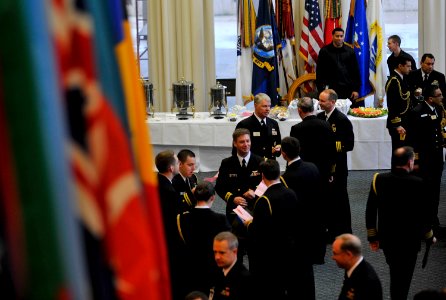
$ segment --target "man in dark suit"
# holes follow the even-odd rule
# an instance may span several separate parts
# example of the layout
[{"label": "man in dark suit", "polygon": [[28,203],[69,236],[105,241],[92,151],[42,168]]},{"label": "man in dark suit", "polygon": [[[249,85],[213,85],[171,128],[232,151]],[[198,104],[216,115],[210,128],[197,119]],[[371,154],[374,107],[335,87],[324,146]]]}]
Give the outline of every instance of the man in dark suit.
[{"label": "man in dark suit", "polygon": [[372,250],[377,251],[382,248],[390,271],[390,293],[392,299],[398,300],[407,298],[420,246],[420,242],[424,237],[427,243],[433,243],[433,235],[430,229],[428,207],[423,202],[426,191],[422,179],[409,173],[413,170],[414,160],[414,152],[412,147],[406,146],[396,150],[392,158],[392,171],[387,173],[375,174],[371,186],[366,208],[366,223],[368,239]]},{"label": "man in dark suit", "polygon": [[328,122],[317,118],[314,114],[314,108],[312,99],[308,97],[304,97],[298,101],[298,113],[302,120],[303,121],[291,127],[290,136],[299,140],[301,148],[300,154],[301,158],[305,161],[314,163],[318,167],[321,177],[327,184],[332,174],[335,162],[336,151],[333,131],[332,131]]},{"label": "man in dark suit", "polygon": [[392,141],[392,152],[398,148],[407,145],[406,136],[406,132],[408,124],[408,115],[413,106],[410,89],[407,78],[411,69],[411,60],[404,56],[398,56],[398,66],[393,71],[386,84],[387,105],[388,107],[387,127]]},{"label": "man in dark suit", "polygon": [[180,212],[188,211],[196,205],[196,201],[193,195],[193,192],[198,181],[196,176],[194,173],[196,164],[196,160],[195,155],[192,151],[187,149],[182,149],[184,150],[179,151],[177,155],[179,162],[179,173],[174,176],[172,180],[172,184],[175,189],[180,195],[179,202],[180,200]]},{"label": "man in dark suit", "polygon": [[215,199],[215,190],[212,184],[208,182],[200,182],[195,189],[194,195],[197,202],[196,206],[190,211],[177,215],[177,223],[178,233],[186,247],[189,268],[188,269],[190,281],[189,291],[199,290],[208,295],[213,283],[213,277],[216,273],[217,269],[213,253],[213,240],[216,235],[221,232],[230,230],[231,228],[225,215],[217,213],[211,210],[212,205]]},{"label": "man in dark suit", "polygon": [[307,252],[305,257],[309,258],[302,263],[308,263],[307,267],[300,270],[301,279],[298,281],[302,283],[301,292],[302,299],[315,299],[315,289],[313,268],[312,264],[323,264],[326,248],[324,216],[322,209],[323,205],[323,201],[321,197],[321,180],[318,169],[313,163],[304,161],[299,157],[300,147],[299,141],[295,138],[291,137],[285,137],[281,143],[282,156],[287,162],[287,168],[281,178],[283,184],[294,191],[302,205],[303,215],[303,223],[307,227],[300,240],[305,240],[308,246],[306,248]]},{"label": "man in dark suit", "polygon": [[254,111],[253,115],[241,121],[237,124],[236,128],[245,128],[250,131],[251,143],[251,151],[255,154],[268,159],[274,159],[278,156],[280,156],[280,148],[281,136],[278,122],[268,117],[271,107],[271,99],[267,94],[259,93],[254,98]]},{"label": "man in dark suit", "polygon": [[336,238],[332,246],[333,255],[332,258],[340,268],[345,269],[345,277],[341,291],[338,300],[378,300],[383,299],[381,283],[374,269],[362,256],[362,247],[359,238],[351,234],[342,234]]},{"label": "man in dark suit", "polygon": [[242,128],[237,128],[233,134],[233,145],[237,152],[230,157],[223,159],[220,166],[215,188],[217,193],[226,203],[226,215],[232,227],[233,232],[238,237],[240,245],[238,253],[239,259],[243,259],[247,247],[246,240],[246,229],[236,216],[233,210],[239,205],[249,210],[252,210],[256,198],[255,191],[258,185],[261,181],[261,175],[258,168],[260,163],[263,159],[250,151],[251,146],[250,133],[248,129]]},{"label": "man in dark suit", "polygon": [[343,233],[352,233],[351,220],[351,213],[347,188],[348,171],[347,158],[347,152],[352,151],[354,147],[354,135],[352,123],[347,116],[337,109],[335,104],[338,98],[337,94],[333,89],[328,89],[319,94],[319,106],[325,111],[318,114],[317,117],[322,120],[327,120],[334,134],[336,143],[336,151],[335,168],[332,182],[330,184],[330,190],[333,195],[333,201],[329,201],[331,205],[329,209],[330,213],[329,224],[329,232],[333,238]]},{"label": "man in dark suit", "polygon": [[392,53],[388,58],[387,61],[390,77],[392,74],[393,70],[395,70],[398,66],[400,57],[403,57],[407,59],[411,62],[411,70],[416,70],[416,65],[415,61],[412,56],[408,53],[401,49],[401,38],[397,35],[393,35],[388,38],[387,46]]},{"label": "man in dark suit", "polygon": [[221,232],[215,236],[213,245],[214,257],[217,265],[220,269],[217,274],[215,281],[213,300],[246,300],[255,299],[254,294],[254,290],[252,278],[250,273],[243,264],[243,261],[237,259],[238,243],[237,237],[230,232]]},{"label": "man in dark suit", "polygon": [[410,72],[409,77],[409,81],[412,94],[416,97],[420,95],[422,91],[431,85],[435,81],[437,82],[441,91],[443,95],[446,95],[446,88],[445,75],[435,70],[434,69],[435,60],[434,56],[430,53],[426,53],[422,56],[420,64],[420,68],[414,71]]},{"label": "man in dark suit", "polygon": [[155,164],[158,170],[158,188],[163,218],[164,229],[167,245],[169,261],[169,268],[171,276],[172,290],[173,299],[176,300],[183,299],[187,288],[183,281],[183,275],[182,270],[184,269],[183,264],[184,259],[182,257],[184,251],[181,247],[181,242],[178,236],[176,226],[176,217],[179,212],[179,195],[172,186],[171,180],[178,172],[178,159],[172,150],[166,150],[157,154],[155,158]]},{"label": "man in dark suit", "polygon": [[438,209],[440,198],[440,188],[444,162],[443,149],[445,145],[445,139],[443,135],[446,120],[443,121],[444,113],[442,103],[443,97],[442,92],[438,85],[430,85],[424,89],[423,94],[425,101],[421,102],[410,112],[409,118],[408,143],[414,148],[416,160],[415,161],[416,170],[415,174],[421,177],[425,181],[427,196],[431,209],[432,224],[434,227],[434,231],[438,236],[442,236],[444,232],[444,228],[440,229],[440,224],[438,216]]},{"label": "man in dark suit", "polygon": [[303,246],[298,243],[306,227],[302,224],[303,214],[302,206],[293,190],[286,188],[280,181],[280,170],[278,162],[274,160],[268,160],[261,163],[260,168],[263,181],[267,187],[265,193],[256,201],[253,212],[253,220],[244,222],[247,227],[250,244],[249,252],[250,264],[250,271],[255,278],[256,290],[260,295],[255,299],[299,299],[302,289],[298,274],[303,269],[312,266],[301,262],[307,259],[304,255]]}]

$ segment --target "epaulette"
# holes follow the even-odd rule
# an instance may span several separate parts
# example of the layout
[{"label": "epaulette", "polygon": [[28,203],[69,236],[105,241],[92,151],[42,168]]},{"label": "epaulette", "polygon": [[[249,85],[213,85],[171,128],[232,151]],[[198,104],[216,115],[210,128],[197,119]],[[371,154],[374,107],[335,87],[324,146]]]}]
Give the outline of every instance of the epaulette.
[{"label": "epaulette", "polygon": [[342,152],[342,145],[341,141],[336,141],[336,148],[337,152]]},{"label": "epaulette", "polygon": [[227,192],[224,198],[224,199],[227,203],[232,195],[232,193],[231,192]]},{"label": "epaulette", "polygon": [[370,228],[372,229],[367,229],[367,237],[370,238],[376,237],[378,234],[377,229],[375,228]]}]

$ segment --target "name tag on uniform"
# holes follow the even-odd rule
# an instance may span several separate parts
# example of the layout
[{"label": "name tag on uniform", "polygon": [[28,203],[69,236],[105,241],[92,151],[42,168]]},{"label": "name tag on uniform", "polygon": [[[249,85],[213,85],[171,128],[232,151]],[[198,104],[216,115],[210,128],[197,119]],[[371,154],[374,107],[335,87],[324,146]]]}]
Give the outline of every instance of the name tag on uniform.
[{"label": "name tag on uniform", "polygon": [[273,136],[277,135],[277,132],[273,127],[272,131],[272,135],[275,135]]},{"label": "name tag on uniform", "polygon": [[427,114],[424,114],[420,115],[421,118],[426,117],[429,115]]},{"label": "name tag on uniform", "polygon": [[236,172],[235,174],[229,174],[229,177],[232,178],[237,177],[237,176]]},{"label": "name tag on uniform", "polygon": [[431,119],[433,120],[436,120],[437,118],[437,116],[435,115],[431,115]]},{"label": "name tag on uniform", "polygon": [[253,132],[253,136],[260,136],[260,132]]}]

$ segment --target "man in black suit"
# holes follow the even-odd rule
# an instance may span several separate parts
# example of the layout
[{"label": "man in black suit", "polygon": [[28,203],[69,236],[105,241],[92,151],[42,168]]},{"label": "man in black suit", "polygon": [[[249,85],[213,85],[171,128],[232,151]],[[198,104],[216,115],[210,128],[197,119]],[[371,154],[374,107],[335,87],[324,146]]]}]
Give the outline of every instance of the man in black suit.
[{"label": "man in black suit", "polygon": [[332,174],[335,162],[336,149],[333,131],[332,131],[328,122],[317,118],[314,114],[314,108],[312,99],[308,97],[304,97],[298,101],[298,113],[302,120],[303,121],[291,127],[290,136],[299,140],[301,148],[300,154],[301,158],[305,161],[314,163],[318,167],[321,177],[327,184]]},{"label": "man in black suit", "polygon": [[386,84],[386,90],[388,111],[387,124],[386,126],[390,135],[392,143],[392,152],[398,148],[407,145],[406,136],[406,132],[408,124],[408,115],[413,106],[410,89],[407,78],[411,69],[411,60],[404,56],[398,56],[398,66],[393,71]]},{"label": "man in black suit", "polygon": [[177,215],[177,223],[178,233],[186,247],[189,268],[188,269],[190,282],[189,291],[198,290],[208,294],[213,284],[213,276],[216,274],[217,266],[214,259],[213,248],[213,240],[216,235],[221,232],[230,230],[231,228],[225,215],[217,213],[211,210],[212,205],[215,199],[215,190],[212,184],[208,182],[201,182],[195,187],[194,195],[197,202],[196,206],[190,211]]},{"label": "man in black suit", "polygon": [[438,236],[442,236],[444,232],[443,227],[440,231],[440,224],[438,216],[438,209],[440,198],[440,188],[444,162],[443,149],[445,145],[445,139],[443,135],[445,125],[443,119],[445,117],[442,104],[443,97],[442,92],[438,85],[429,85],[423,91],[424,101],[419,103],[410,113],[409,118],[408,143],[414,148],[415,156],[416,175],[420,176],[425,181],[427,196],[431,209],[432,224],[434,227],[434,231]]},{"label": "man in black suit", "polygon": [[299,141],[293,137],[285,137],[281,143],[282,156],[287,162],[287,168],[281,178],[283,184],[294,191],[302,205],[303,217],[302,223],[306,225],[306,229],[301,239],[306,241],[308,246],[306,248],[307,252],[305,257],[309,258],[304,261],[308,266],[300,270],[301,278],[298,282],[302,282],[301,293],[303,299],[315,299],[315,289],[313,268],[312,264],[323,264],[326,248],[324,216],[323,211],[323,201],[321,197],[321,179],[316,165],[310,162],[306,162],[299,158],[300,146]]},{"label": "man in black suit", "polygon": [[388,38],[387,46],[392,53],[388,58],[387,61],[390,77],[392,74],[393,70],[395,70],[398,66],[400,57],[403,57],[407,59],[411,62],[411,70],[416,70],[416,65],[415,61],[412,56],[408,53],[401,49],[401,38],[397,35],[393,35]]},{"label": "man in black suit", "polygon": [[196,163],[195,153],[188,149],[184,149],[179,151],[177,155],[179,162],[179,173],[174,176],[172,180],[172,184],[175,189],[180,195],[179,202],[180,200],[180,212],[188,211],[196,205],[196,201],[193,195],[193,192],[198,181],[196,175],[194,174]]},{"label": "man in black suit", "polygon": [[271,107],[271,99],[267,94],[259,93],[254,98],[254,111],[253,115],[241,121],[237,124],[236,129],[241,128],[245,128],[250,131],[251,143],[251,151],[255,154],[268,159],[274,159],[280,155],[280,148],[281,136],[278,122],[268,117]]},{"label": "man in black suit", "polygon": [[351,213],[347,188],[348,171],[347,158],[347,152],[352,151],[354,147],[354,135],[352,123],[343,113],[336,108],[336,103],[338,96],[334,90],[330,89],[325,89],[319,96],[319,106],[325,111],[318,114],[317,117],[322,120],[327,120],[334,134],[336,143],[336,150],[335,169],[332,182],[330,184],[330,191],[334,199],[330,203],[329,231],[332,238],[343,233],[352,233],[351,220]]},{"label": "man in black suit", "polygon": [[243,261],[237,259],[238,243],[237,237],[230,232],[221,232],[215,236],[213,245],[214,257],[217,265],[220,269],[217,274],[215,281],[213,300],[237,300],[241,299],[246,300],[254,299],[254,289],[251,275],[243,264]]},{"label": "man in black suit", "polygon": [[345,269],[345,277],[341,291],[338,300],[378,300],[383,299],[381,283],[373,267],[363,258],[361,242],[358,237],[351,234],[342,234],[336,238],[332,246],[333,255],[332,258],[340,268]]},{"label": "man in black suit", "polygon": [[438,84],[440,89],[443,95],[446,95],[446,88],[445,75],[435,70],[434,69],[435,60],[434,56],[430,53],[426,53],[422,56],[420,64],[420,68],[414,71],[409,74],[409,80],[411,91],[415,98],[421,94],[423,90],[430,86],[435,80]]},{"label": "man in black suit", "polygon": [[430,218],[427,205],[423,202],[426,191],[422,179],[410,173],[413,169],[414,161],[414,152],[412,147],[406,146],[396,150],[392,158],[392,171],[387,173],[375,174],[371,186],[366,208],[366,223],[368,239],[372,250],[377,251],[382,248],[390,271],[390,293],[392,299],[398,300],[407,298],[420,246],[420,241],[425,238],[427,244],[433,242],[433,235],[429,224]]},{"label": "man in black suit", "polygon": [[171,180],[178,172],[178,159],[172,150],[166,150],[157,154],[155,158],[155,164],[158,170],[158,188],[163,218],[164,229],[167,245],[169,261],[169,268],[171,276],[172,291],[173,299],[175,300],[183,299],[187,288],[183,281],[183,275],[182,270],[184,269],[183,264],[184,259],[182,257],[184,251],[181,247],[181,242],[178,236],[176,226],[176,217],[179,212],[179,195],[172,186]]},{"label": "man in black suit", "polygon": [[263,195],[256,201],[253,212],[253,220],[245,222],[248,232],[248,237],[250,242],[249,255],[250,260],[249,264],[250,270],[255,279],[256,289],[261,294],[255,299],[299,299],[303,287],[299,284],[305,284],[299,281],[299,274],[303,268],[307,268],[312,266],[302,262],[307,259],[304,255],[303,246],[298,243],[303,235],[306,225],[302,223],[304,211],[293,190],[286,188],[280,181],[280,170],[278,162],[274,160],[268,160],[261,163],[260,168],[262,175],[262,179],[267,188]]},{"label": "man in black suit", "polygon": [[250,151],[251,146],[250,133],[248,129],[242,128],[237,128],[233,134],[233,146],[237,151],[230,157],[223,159],[220,166],[215,188],[217,193],[226,203],[226,215],[232,227],[233,232],[238,237],[240,245],[238,253],[242,260],[247,248],[246,239],[246,229],[232,210],[239,205],[249,210],[252,210],[256,198],[255,191],[258,185],[261,181],[261,175],[258,168],[260,163],[263,159]]}]

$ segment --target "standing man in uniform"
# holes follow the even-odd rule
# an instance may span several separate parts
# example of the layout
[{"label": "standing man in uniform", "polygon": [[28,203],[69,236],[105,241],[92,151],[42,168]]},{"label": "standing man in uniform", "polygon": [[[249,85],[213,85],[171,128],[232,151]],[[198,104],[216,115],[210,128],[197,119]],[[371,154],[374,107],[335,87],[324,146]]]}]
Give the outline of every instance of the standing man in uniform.
[{"label": "standing man in uniform", "polygon": [[410,59],[404,56],[398,56],[398,64],[391,74],[391,75],[386,84],[387,105],[388,107],[387,127],[392,141],[392,153],[398,148],[407,145],[406,136],[406,132],[408,124],[408,117],[413,105],[412,103],[410,89],[408,83],[407,76],[409,75],[411,68],[411,63]]},{"label": "standing man in uniform", "polygon": [[395,70],[400,62],[398,57],[403,57],[407,59],[411,62],[411,70],[416,70],[416,65],[415,61],[411,55],[400,48],[401,42],[401,38],[397,35],[393,35],[388,38],[387,46],[392,53],[388,58],[387,61],[390,77],[392,74],[393,70]]},{"label": "standing man in uniform", "polygon": [[424,181],[426,185],[426,191],[431,213],[431,224],[433,225],[434,233],[438,236],[444,237],[445,228],[440,226],[440,222],[438,216],[438,210],[440,198],[440,188],[444,162],[443,149],[445,145],[445,139],[443,135],[445,123],[442,122],[444,115],[442,103],[443,97],[442,92],[438,85],[432,84],[425,88],[423,94],[425,101],[419,103],[410,113],[409,119],[408,142],[414,148],[415,156],[416,175],[420,176]]},{"label": "standing man in uniform", "polygon": [[351,213],[347,188],[348,171],[347,158],[347,152],[352,151],[354,147],[354,135],[352,123],[345,115],[336,108],[336,103],[338,96],[336,92],[332,89],[327,89],[320,93],[319,98],[319,105],[325,111],[316,115],[319,119],[328,121],[335,137],[336,145],[336,152],[335,169],[332,182],[330,184],[334,200],[329,202],[331,205],[329,209],[330,213],[329,230],[333,238],[344,233],[352,233],[351,220]]},{"label": "standing man in uniform", "polygon": [[180,195],[179,201],[180,201],[179,207],[180,213],[191,210],[196,204],[196,201],[193,195],[193,192],[197,184],[197,178],[194,173],[196,165],[196,160],[195,153],[188,149],[184,149],[179,151],[177,155],[179,162],[179,173],[173,177],[172,182],[174,188]]},{"label": "standing man in uniform", "polygon": [[410,72],[409,79],[411,91],[416,96],[420,96],[416,94],[417,89],[422,91],[431,85],[435,81],[437,82],[441,91],[443,95],[446,95],[446,88],[445,75],[435,70],[434,69],[435,60],[434,56],[430,53],[426,53],[422,56],[420,64],[420,68],[414,71]]},{"label": "standing man in uniform", "polygon": [[392,157],[392,168],[391,172],[381,174],[376,173],[372,182],[366,208],[366,223],[368,240],[373,251],[383,250],[390,272],[390,292],[392,300],[406,300],[408,294],[422,239],[426,239],[426,244],[434,242],[433,235],[429,225],[430,217],[427,206],[423,201],[426,191],[422,179],[412,174],[414,163],[415,155],[412,147],[406,146],[397,149]]},{"label": "standing man in uniform", "polygon": [[241,121],[237,124],[236,129],[241,128],[245,128],[249,130],[251,139],[251,152],[259,156],[269,159],[274,159],[280,155],[280,148],[281,136],[278,122],[268,117],[271,107],[271,99],[267,94],[259,93],[254,98],[254,113],[249,117]]},{"label": "standing man in uniform", "polygon": [[232,227],[234,234],[238,237],[240,245],[238,253],[239,259],[243,259],[247,247],[246,240],[246,229],[232,210],[239,205],[249,210],[253,209],[256,196],[255,191],[262,178],[259,169],[259,164],[263,159],[250,151],[251,146],[250,133],[248,129],[242,128],[237,128],[233,134],[233,146],[237,152],[230,157],[223,159],[220,166],[215,188],[217,193],[226,203],[226,215]]},{"label": "standing man in uniform", "polygon": [[305,262],[306,258],[303,250],[304,246],[300,244],[305,227],[302,223],[303,211],[294,191],[285,187],[280,181],[280,170],[278,162],[274,160],[266,160],[260,166],[263,181],[267,187],[265,193],[256,201],[253,211],[253,219],[244,223],[247,227],[250,244],[249,254],[250,260],[249,264],[250,270],[254,278],[258,295],[257,299],[299,299],[301,295],[301,285],[305,284],[300,280],[300,273],[312,266]]},{"label": "standing man in uniform", "polygon": [[319,52],[316,74],[316,82],[319,93],[328,88],[336,90],[340,98],[343,99],[349,98],[352,102],[352,107],[356,107],[356,100],[359,97],[360,79],[359,67],[354,50],[350,47],[344,44],[344,30],[341,28],[335,28],[332,32],[333,39],[332,43],[325,46]]}]

